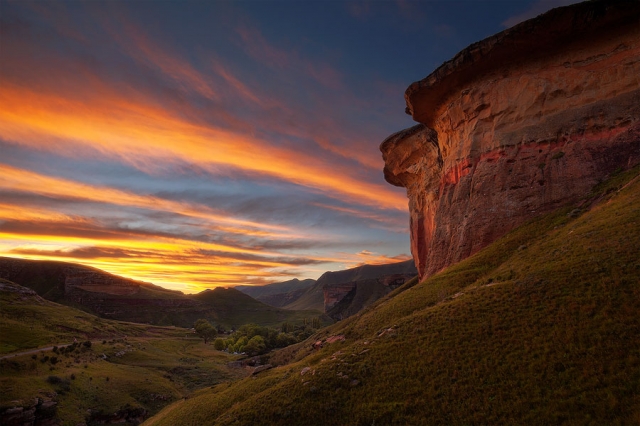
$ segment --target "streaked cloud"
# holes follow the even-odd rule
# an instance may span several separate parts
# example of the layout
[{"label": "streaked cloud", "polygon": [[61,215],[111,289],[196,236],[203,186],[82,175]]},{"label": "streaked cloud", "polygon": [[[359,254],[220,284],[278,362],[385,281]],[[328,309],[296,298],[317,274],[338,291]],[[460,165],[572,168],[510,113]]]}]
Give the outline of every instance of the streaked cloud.
[{"label": "streaked cloud", "polygon": [[[293,278],[317,278],[321,273],[366,263],[382,263],[408,259],[407,200],[403,191],[384,183],[378,142],[410,120],[402,114],[403,79],[390,79],[377,72],[353,74],[346,43],[326,44],[309,36],[285,36],[240,4],[198,4],[193,7],[211,15],[193,16],[191,27],[177,26],[167,3],[151,10],[143,4],[98,2],[86,3],[3,3],[3,46],[0,71],[0,178],[0,255],[79,262],[132,278],[190,292],[220,285],[260,284]],[[374,4],[362,3],[359,13],[367,21],[381,15]],[[399,2],[391,6],[399,16],[415,5]],[[228,21],[215,20],[221,10],[231,11]],[[353,21],[342,5],[335,9]],[[181,9],[182,20],[192,12]]]}]

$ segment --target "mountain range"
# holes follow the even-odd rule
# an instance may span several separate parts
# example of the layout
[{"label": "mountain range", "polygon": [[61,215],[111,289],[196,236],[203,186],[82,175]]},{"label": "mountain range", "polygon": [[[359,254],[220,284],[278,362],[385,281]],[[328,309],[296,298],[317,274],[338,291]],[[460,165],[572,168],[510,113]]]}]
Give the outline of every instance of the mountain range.
[{"label": "mountain range", "polygon": [[233,288],[217,288],[190,295],[153,285],[116,276],[92,267],[65,262],[30,260],[4,257],[0,257],[0,277],[32,289],[45,299],[81,309],[104,318],[114,319],[131,322],[188,327],[192,326],[196,320],[203,318],[226,328],[235,328],[243,324],[252,322],[264,326],[278,327],[285,322],[296,324],[301,323],[306,319],[321,317],[324,324],[331,321],[318,310],[302,310],[296,311],[277,308],[266,305]]}]

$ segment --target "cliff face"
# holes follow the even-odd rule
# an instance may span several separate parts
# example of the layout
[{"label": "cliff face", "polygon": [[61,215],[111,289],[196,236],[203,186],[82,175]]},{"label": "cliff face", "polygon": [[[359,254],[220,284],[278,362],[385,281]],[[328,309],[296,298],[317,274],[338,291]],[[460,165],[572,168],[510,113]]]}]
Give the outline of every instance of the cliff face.
[{"label": "cliff face", "polygon": [[556,9],[468,47],[424,79],[411,85],[406,92],[407,111],[420,124],[390,136],[381,145],[385,166],[385,179],[393,185],[406,187],[409,200],[412,253],[421,279],[469,256],[535,215],[578,201],[598,182],[614,172],[640,163],[640,2],[610,2],[594,1]]}]

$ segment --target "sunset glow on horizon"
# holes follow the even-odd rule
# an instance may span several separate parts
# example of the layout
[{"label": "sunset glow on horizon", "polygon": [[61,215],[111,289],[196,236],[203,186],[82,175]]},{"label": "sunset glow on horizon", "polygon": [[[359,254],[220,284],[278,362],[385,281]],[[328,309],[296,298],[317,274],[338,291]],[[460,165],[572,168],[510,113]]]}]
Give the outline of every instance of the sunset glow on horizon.
[{"label": "sunset glow on horizon", "polygon": [[[324,271],[410,259],[406,191],[384,183],[379,143],[388,135],[414,124],[404,112],[403,90],[483,33],[500,31],[503,21],[527,10],[531,2],[511,7],[474,29],[456,27],[437,3],[387,2],[188,2],[0,2],[0,256],[77,262],[115,274],[190,293],[217,286],[258,285],[297,278],[318,278]],[[310,22],[297,22],[299,16],[316,17]],[[415,41],[419,34],[429,34],[430,39]]]}]

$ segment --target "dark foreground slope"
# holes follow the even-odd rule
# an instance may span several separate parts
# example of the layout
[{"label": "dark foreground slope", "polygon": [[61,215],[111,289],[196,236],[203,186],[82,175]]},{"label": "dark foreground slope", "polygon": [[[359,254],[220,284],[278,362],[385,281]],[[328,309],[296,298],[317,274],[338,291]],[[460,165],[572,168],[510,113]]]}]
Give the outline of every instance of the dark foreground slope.
[{"label": "dark foreground slope", "polygon": [[[193,295],[189,295],[150,284],[123,278],[92,267],[64,262],[42,261],[0,257],[0,277],[32,289],[45,299],[84,310],[100,317],[130,322],[187,327],[191,327],[196,320],[203,318],[226,327],[237,327],[250,321],[263,326],[279,326],[284,322],[296,324],[321,315],[320,311],[304,311],[300,312],[275,308],[257,301],[235,289],[216,288]],[[331,321],[323,317],[326,323]]]},{"label": "dark foreground slope", "polygon": [[[397,424],[637,424],[640,420],[640,185],[638,168],[597,189],[601,195],[583,202],[579,210],[568,208],[540,217],[516,229],[477,254],[416,285],[407,284],[359,314],[334,325],[292,350],[287,348],[271,360],[290,358],[294,361],[235,384],[216,387],[158,415],[156,424],[169,425],[200,424],[346,425]],[[328,344],[329,335],[344,335],[345,341]],[[310,345],[319,339],[326,343],[316,351]],[[635,175],[627,186],[622,183]]]}]

